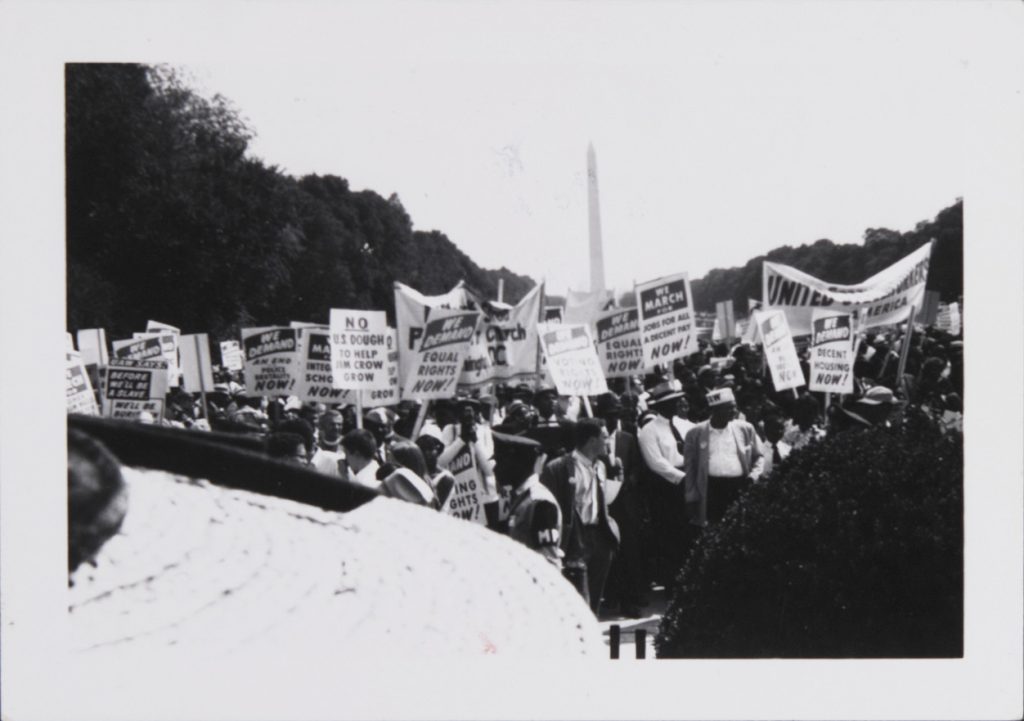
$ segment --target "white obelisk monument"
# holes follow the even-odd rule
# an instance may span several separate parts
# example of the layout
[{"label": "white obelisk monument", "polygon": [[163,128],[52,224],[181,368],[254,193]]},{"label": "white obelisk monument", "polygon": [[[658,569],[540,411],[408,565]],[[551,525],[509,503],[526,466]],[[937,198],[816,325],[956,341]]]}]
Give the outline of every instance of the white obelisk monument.
[{"label": "white obelisk monument", "polygon": [[587,153],[588,201],[590,256],[590,289],[591,293],[605,290],[605,281],[599,203],[596,156],[593,144],[589,142]]}]

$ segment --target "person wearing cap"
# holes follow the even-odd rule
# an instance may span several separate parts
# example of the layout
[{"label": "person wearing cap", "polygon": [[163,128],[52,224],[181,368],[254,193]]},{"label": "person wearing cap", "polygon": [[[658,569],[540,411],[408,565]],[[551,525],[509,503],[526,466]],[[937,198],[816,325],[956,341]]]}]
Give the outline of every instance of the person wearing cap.
[{"label": "person wearing cap", "polygon": [[326,411],[320,416],[317,441],[317,447],[309,463],[320,473],[336,477],[340,475],[338,465],[345,457],[340,444],[343,427],[343,419],[340,412],[332,409]]},{"label": "person wearing cap", "polygon": [[426,468],[425,478],[431,485],[437,498],[439,509],[444,509],[455,483],[455,479],[451,472],[438,466],[438,459],[445,447],[440,429],[433,423],[426,423],[421,430],[420,434],[415,443],[420,449],[424,457]]},{"label": "person wearing cap", "polygon": [[536,470],[537,466],[543,463],[543,454],[540,444],[526,437],[494,432],[495,454],[495,477],[500,486],[511,489],[507,532],[510,537],[539,553],[554,566],[561,570],[563,553],[561,548],[562,516],[560,508],[552,492],[540,482]]},{"label": "person wearing cap", "polygon": [[721,388],[708,392],[707,398],[711,414],[709,419],[698,424],[686,434],[684,452],[686,473],[685,490],[687,514],[692,525],[702,527],[709,522],[717,522],[749,483],[757,481],[763,473],[764,461],[760,440],[755,429],[750,423],[736,418],[736,402],[731,388]]},{"label": "person wearing cap", "polygon": [[547,463],[540,474],[540,480],[552,493],[557,501],[562,514],[563,534],[561,545],[564,555],[564,574],[588,602],[596,616],[598,612],[611,561],[619,543],[618,526],[608,513],[604,492],[606,478],[605,467],[598,458],[605,453],[608,433],[603,420],[592,418],[583,418],[574,425],[575,449],[572,454],[562,456]]},{"label": "person wearing cap", "polygon": [[559,419],[557,411],[557,400],[558,394],[555,388],[546,384],[542,384],[536,391],[533,396],[533,404],[537,411],[537,418],[535,426],[539,428],[547,427],[556,428],[559,426]]}]

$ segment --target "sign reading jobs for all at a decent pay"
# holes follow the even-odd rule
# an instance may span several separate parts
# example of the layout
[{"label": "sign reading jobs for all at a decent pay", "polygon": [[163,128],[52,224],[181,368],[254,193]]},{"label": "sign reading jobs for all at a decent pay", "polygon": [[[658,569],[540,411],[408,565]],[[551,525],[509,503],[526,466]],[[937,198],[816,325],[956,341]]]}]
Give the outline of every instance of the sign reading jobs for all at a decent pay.
[{"label": "sign reading jobs for all at a decent pay", "polygon": [[647,282],[636,286],[639,329],[642,347],[644,368],[649,368],[657,364],[664,364],[698,350],[697,336],[694,330],[694,320],[688,274],[683,273]]},{"label": "sign reading jobs for all at a decent pay", "polygon": [[812,391],[846,394],[853,392],[853,334],[852,318],[850,314],[822,309],[815,309],[812,318],[812,330],[810,348],[810,380],[808,387]]},{"label": "sign reading jobs for all at a decent pay", "polygon": [[548,369],[559,393],[568,396],[591,396],[606,393],[608,389],[599,359],[595,350],[589,327],[579,324],[540,324],[538,328],[541,344],[548,363]]},{"label": "sign reading jobs for all at a decent pay", "polygon": [[785,390],[804,385],[804,379],[785,314],[781,311],[759,312],[756,316],[765,354],[776,390]]},{"label": "sign reading jobs for all at a decent pay", "polygon": [[365,311],[342,309],[330,309],[330,339],[332,362],[332,376],[335,387],[356,390],[387,390],[392,387],[388,365],[388,354],[395,350],[395,336],[387,327],[385,311]]}]

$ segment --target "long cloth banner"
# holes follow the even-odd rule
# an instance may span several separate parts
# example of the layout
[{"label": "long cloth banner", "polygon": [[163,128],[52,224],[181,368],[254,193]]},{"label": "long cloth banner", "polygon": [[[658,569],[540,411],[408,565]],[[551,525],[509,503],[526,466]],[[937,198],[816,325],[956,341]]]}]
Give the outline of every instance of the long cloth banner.
[{"label": "long cloth banner", "polygon": [[923,305],[932,245],[928,243],[862,283],[851,285],[840,285],[828,283],[789,266],[764,261],[762,291],[765,308],[784,310],[791,332],[795,335],[805,335],[811,332],[812,313],[814,308],[827,308],[856,314],[858,329],[898,323],[907,319],[912,306],[920,309]]}]

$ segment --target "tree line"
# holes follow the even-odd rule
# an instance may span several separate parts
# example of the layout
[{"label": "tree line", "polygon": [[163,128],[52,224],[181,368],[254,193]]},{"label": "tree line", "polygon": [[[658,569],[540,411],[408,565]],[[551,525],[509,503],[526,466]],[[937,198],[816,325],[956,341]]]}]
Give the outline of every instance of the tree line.
[{"label": "tree line", "polygon": [[[252,132],[224,97],[200,97],[172,69],[134,64],[67,64],[65,73],[67,316],[68,328],[103,327],[114,337],[126,336],[153,318],[189,330],[205,330],[218,337],[236,336],[239,328],[301,320],[326,323],[329,307],[393,309],[393,281],[400,281],[428,294],[443,293],[462,279],[482,297],[495,298],[499,279],[504,279],[504,300],[516,303],[534,284],[534,279],[503,269],[482,269],[439,230],[418,231],[395,193],[386,198],[371,190],[353,191],[345,179],[334,175],[293,177],[247,154]],[[692,283],[697,310],[713,311],[716,302],[731,298],[740,313],[761,293],[761,261],[768,260],[793,266],[829,282],[858,283],[935,237],[929,284],[948,302],[962,294],[962,201],[957,202],[906,234],[875,227],[866,231],[864,245],[838,245],[826,239],[798,247],[784,246],[752,259],[741,268],[715,269]]]}]

